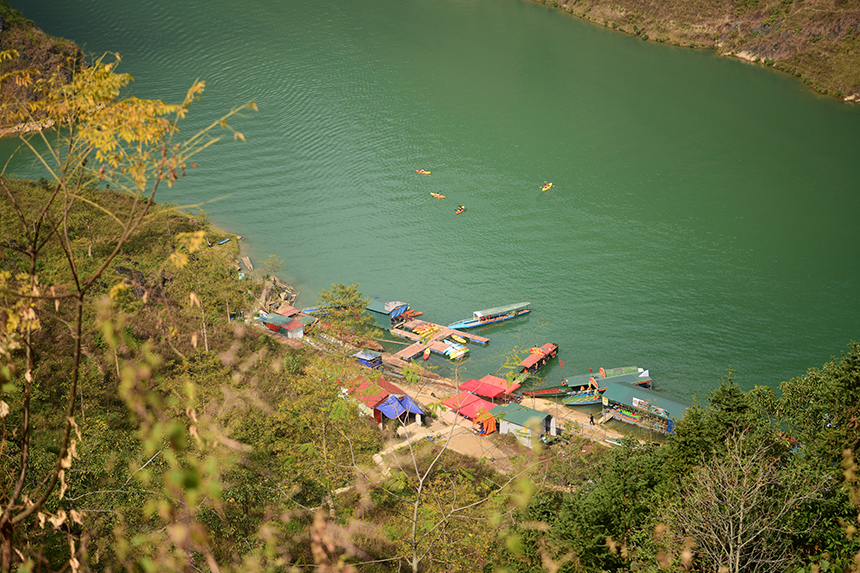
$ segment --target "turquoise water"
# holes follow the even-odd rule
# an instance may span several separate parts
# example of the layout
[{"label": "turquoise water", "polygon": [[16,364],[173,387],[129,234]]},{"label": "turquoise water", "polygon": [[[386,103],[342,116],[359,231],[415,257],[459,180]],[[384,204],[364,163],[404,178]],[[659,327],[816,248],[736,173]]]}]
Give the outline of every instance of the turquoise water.
[{"label": "turquoise water", "polygon": [[[229,196],[204,207],[216,225],[243,235],[253,261],[277,254],[286,262],[281,276],[301,289],[298,306],[314,305],[317,293],[335,282],[358,283],[363,293],[407,301],[432,321],[446,324],[488,307],[530,300],[531,315],[480,332],[492,340],[458,368],[460,378],[498,371],[512,346],[557,342],[562,361],[545,372],[552,379],[592,369],[636,364],[650,369],[657,386],[682,398],[706,394],[731,364],[742,387],[773,385],[820,365],[860,334],[860,161],[858,157],[860,109],[814,95],[793,78],[713,54],[652,44],[576,20],[562,12],[519,0],[421,1],[239,2],[145,1],[134,5],[106,1],[30,0],[12,3],[49,33],[72,38],[91,52],[120,51],[136,96],[178,101],[198,76],[208,82],[203,101],[195,107],[186,134],[234,105],[253,99],[261,111],[232,122],[248,141],[221,143],[199,158],[197,169],[159,200],[188,204]],[[12,170],[27,176],[29,165],[16,161]],[[0,158],[11,154],[11,142],[1,142]],[[451,374],[442,358],[433,358],[442,373]],[[444,202],[430,197],[430,191],[448,195]],[[539,190],[545,180],[555,183],[549,192]],[[458,203],[468,210],[456,217]]]}]

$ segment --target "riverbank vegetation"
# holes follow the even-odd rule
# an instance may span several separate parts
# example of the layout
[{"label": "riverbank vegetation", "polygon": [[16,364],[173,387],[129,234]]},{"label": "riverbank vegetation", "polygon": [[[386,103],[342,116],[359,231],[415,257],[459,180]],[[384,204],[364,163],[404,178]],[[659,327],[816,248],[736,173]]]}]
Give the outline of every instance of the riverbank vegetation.
[{"label": "riverbank vegetation", "polygon": [[722,0],[714,2],[702,0],[678,2],[652,2],[641,0],[534,0],[595,23],[651,41],[692,48],[710,48],[723,55],[734,55],[790,74],[821,94],[851,101],[860,101],[860,0]]}]

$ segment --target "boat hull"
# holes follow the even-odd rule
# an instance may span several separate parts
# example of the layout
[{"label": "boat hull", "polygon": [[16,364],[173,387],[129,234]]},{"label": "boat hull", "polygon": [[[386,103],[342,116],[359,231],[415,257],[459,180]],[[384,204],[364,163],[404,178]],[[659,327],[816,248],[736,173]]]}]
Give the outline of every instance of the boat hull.
[{"label": "boat hull", "polygon": [[448,325],[448,328],[459,330],[469,329],[487,325],[521,316],[530,312],[530,309],[523,309],[525,310],[515,311],[501,316],[478,319],[472,318],[468,319]]},{"label": "boat hull", "polygon": [[638,367],[624,367],[607,370],[608,374],[618,373],[614,376],[608,376],[604,378],[599,375],[587,374],[575,376],[560,382],[542,382],[532,385],[525,385],[521,390],[522,394],[528,396],[547,397],[566,397],[593,393],[593,389],[589,390],[590,382],[593,377],[598,384],[598,391],[603,392],[613,381],[621,381],[640,386],[645,386],[651,384],[651,378],[647,369],[640,372]]}]

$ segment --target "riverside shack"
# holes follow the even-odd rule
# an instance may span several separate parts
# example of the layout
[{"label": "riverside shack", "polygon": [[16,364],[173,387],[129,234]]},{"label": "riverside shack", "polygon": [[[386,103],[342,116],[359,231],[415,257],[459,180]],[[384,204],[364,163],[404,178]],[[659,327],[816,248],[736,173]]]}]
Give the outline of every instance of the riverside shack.
[{"label": "riverside shack", "polygon": [[674,430],[674,421],[682,419],[686,410],[694,404],[689,402],[670,397],[663,393],[624,382],[614,382],[603,394],[603,406],[610,408],[609,412],[610,416],[623,422],[641,427],[645,429],[665,434],[671,434]]},{"label": "riverside shack", "polygon": [[501,396],[508,399],[513,392],[520,388],[520,384],[508,382],[506,379],[487,374],[479,380],[471,379],[459,385],[460,390],[468,391],[478,395],[493,399]]},{"label": "riverside shack", "polygon": [[386,419],[400,419],[404,425],[414,421],[421,425],[424,411],[417,403],[400,388],[380,377],[373,381],[360,377],[343,383],[343,387],[346,393],[358,403],[359,411],[373,418],[376,423],[382,427]]},{"label": "riverside shack", "polygon": [[498,430],[500,434],[513,434],[521,444],[532,449],[535,442],[545,435],[557,436],[556,418],[547,413],[514,403],[509,403],[504,405],[496,406],[489,413],[498,419]]},{"label": "riverside shack", "polygon": [[389,330],[401,322],[406,318],[404,314],[409,308],[408,304],[400,301],[394,301],[378,296],[374,296],[369,299],[370,303],[366,308],[376,320],[378,326],[385,330]]}]

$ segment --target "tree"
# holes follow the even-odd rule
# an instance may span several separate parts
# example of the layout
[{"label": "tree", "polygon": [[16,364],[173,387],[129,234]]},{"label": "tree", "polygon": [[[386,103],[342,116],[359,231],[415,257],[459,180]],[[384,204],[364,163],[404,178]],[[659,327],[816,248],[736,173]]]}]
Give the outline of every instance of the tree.
[{"label": "tree", "polygon": [[379,335],[375,320],[366,310],[370,302],[368,298],[364,297],[358,289],[358,283],[348,286],[341,283],[333,283],[331,289],[320,291],[318,305],[321,322],[331,328],[334,333],[341,333],[347,331],[361,337],[373,338]]},{"label": "tree", "polygon": [[668,520],[678,534],[692,537],[708,569],[730,573],[786,570],[796,559],[792,552],[795,538],[802,538],[816,526],[817,519],[798,520],[797,514],[819,501],[824,490],[831,482],[800,464],[792,464],[773,456],[764,443],[749,446],[744,435],[740,434],[727,440],[725,454],[698,468],[682,484],[678,502],[669,506],[667,512]]},{"label": "tree", "polygon": [[[81,523],[81,515],[65,501],[68,473],[78,457],[81,434],[75,418],[78,387],[82,374],[84,313],[95,311],[92,302],[104,287],[105,272],[124,249],[148,216],[158,190],[165,184],[170,187],[183,176],[191,158],[220,139],[211,134],[219,126],[228,128],[227,119],[252,104],[235,109],[186,141],[179,140],[178,124],[204,89],[204,82],[195,82],[180,105],[119,95],[131,78],[116,72],[119,56],[112,61],[99,57],[88,67],[77,69],[70,83],[60,71],[49,76],[3,78],[26,83],[37,99],[3,110],[18,122],[41,121],[54,125],[54,131],[22,135],[22,149],[30,152],[50,175],[50,193],[43,205],[34,206],[7,179],[0,177],[8,212],[15,214],[16,228],[4,227],[3,247],[16,254],[15,272],[0,272],[0,352],[3,380],[0,414],[4,421],[0,447],[15,459],[12,481],[0,483],[3,493],[0,517],[0,571],[9,571],[16,562],[28,561],[26,545],[16,546],[18,531],[31,516],[58,529]],[[44,314],[52,309],[71,308],[70,325],[73,342],[70,370],[37,380],[41,360],[50,355],[50,338],[40,331]],[[64,414],[46,427],[40,427],[40,439],[47,439],[46,431],[54,432],[55,448],[52,461],[32,459],[32,408],[35,393],[47,387],[65,398]],[[91,259],[77,250],[72,230],[76,208],[85,202],[106,215],[113,233],[97,258]],[[87,196],[86,188],[94,181],[107,181],[126,196],[123,212],[110,211],[110,200]],[[55,249],[65,262],[63,270],[50,278],[38,274],[50,249]],[[73,540],[69,537],[71,569],[76,569],[80,562]],[[114,299],[121,294],[125,283],[119,283],[109,290]],[[143,363],[136,366],[142,374],[150,366]]]}]

